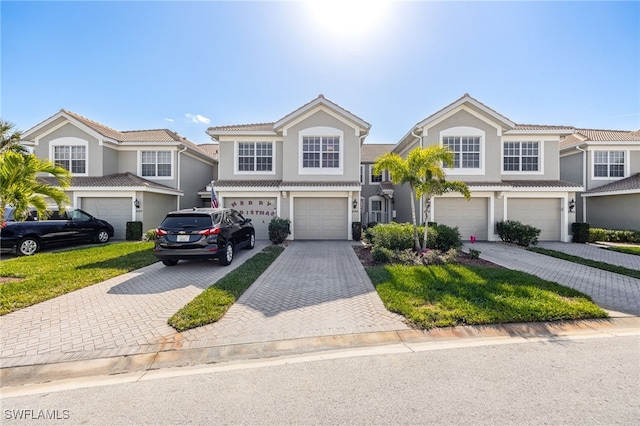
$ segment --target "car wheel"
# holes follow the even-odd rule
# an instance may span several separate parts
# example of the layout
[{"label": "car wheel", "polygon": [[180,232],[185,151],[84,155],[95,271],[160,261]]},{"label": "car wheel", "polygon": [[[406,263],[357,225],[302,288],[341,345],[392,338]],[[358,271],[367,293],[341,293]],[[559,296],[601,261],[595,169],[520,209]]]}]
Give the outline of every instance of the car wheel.
[{"label": "car wheel", "polygon": [[166,266],[175,266],[178,262],[178,260],[163,260],[162,263]]},{"label": "car wheel", "polygon": [[102,229],[97,232],[95,240],[99,243],[104,243],[108,242],[109,238],[110,238],[108,233],[107,230],[103,229]]},{"label": "car wheel", "polygon": [[248,250],[250,250],[254,248],[255,246],[255,233],[252,232],[250,235],[249,243],[247,247]]},{"label": "car wheel", "polygon": [[18,243],[17,250],[18,254],[22,256],[28,256],[32,255],[36,253],[40,250],[40,242],[36,238],[32,237],[25,237]]},{"label": "car wheel", "polygon": [[228,242],[225,247],[224,252],[221,258],[220,257],[220,262],[223,266],[227,266],[230,265],[233,259],[234,253],[234,248],[232,243]]}]

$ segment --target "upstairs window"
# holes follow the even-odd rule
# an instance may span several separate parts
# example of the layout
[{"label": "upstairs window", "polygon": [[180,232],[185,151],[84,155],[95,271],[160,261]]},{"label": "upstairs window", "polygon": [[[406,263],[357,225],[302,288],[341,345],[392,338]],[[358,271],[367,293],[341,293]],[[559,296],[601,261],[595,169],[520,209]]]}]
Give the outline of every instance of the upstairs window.
[{"label": "upstairs window", "polygon": [[453,169],[481,169],[481,138],[478,136],[445,136],[443,139],[443,146],[448,147],[454,154],[454,160]]},{"label": "upstairs window", "polygon": [[340,168],[340,137],[336,136],[304,136],[302,143],[302,164],[303,168],[335,169]]},{"label": "upstairs window", "polygon": [[172,177],[172,158],[171,151],[142,151],[141,156],[141,173],[143,177]]},{"label": "upstairs window", "polygon": [[540,151],[540,145],[538,141],[525,141],[521,142],[504,142],[503,147],[503,172],[537,172],[541,170]]},{"label": "upstairs window", "polygon": [[86,146],[71,145],[73,146],[53,146],[53,152],[54,162],[58,165],[69,171],[73,174],[86,174]]},{"label": "upstairs window", "polygon": [[625,155],[624,151],[594,151],[594,157],[593,172],[595,178],[608,178],[625,177]]},{"label": "upstairs window", "polygon": [[237,169],[238,172],[266,172],[268,173],[273,171],[273,142],[238,142]]},{"label": "upstairs window", "polygon": [[375,174],[374,169],[374,165],[370,165],[370,177],[369,175],[370,180],[370,184],[380,183],[384,180],[383,173],[377,174]]}]

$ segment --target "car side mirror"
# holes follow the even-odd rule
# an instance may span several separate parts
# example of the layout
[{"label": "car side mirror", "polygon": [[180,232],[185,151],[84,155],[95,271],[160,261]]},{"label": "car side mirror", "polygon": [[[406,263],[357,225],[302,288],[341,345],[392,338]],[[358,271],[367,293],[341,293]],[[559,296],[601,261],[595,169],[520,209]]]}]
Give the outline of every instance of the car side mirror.
[{"label": "car side mirror", "polygon": [[247,223],[251,223],[252,219],[250,218],[246,218],[244,221],[245,225]]}]

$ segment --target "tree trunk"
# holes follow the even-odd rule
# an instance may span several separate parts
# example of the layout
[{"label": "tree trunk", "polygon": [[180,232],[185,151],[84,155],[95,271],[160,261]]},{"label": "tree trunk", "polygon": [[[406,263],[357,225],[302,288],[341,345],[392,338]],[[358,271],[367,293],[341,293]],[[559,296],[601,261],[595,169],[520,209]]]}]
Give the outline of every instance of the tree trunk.
[{"label": "tree trunk", "polygon": [[410,187],[411,197],[411,207],[413,224],[414,232],[414,250],[418,253],[421,249],[420,244],[417,227],[417,221],[415,209],[415,192],[413,187]]},{"label": "tree trunk", "polygon": [[431,197],[427,194],[424,201],[424,213],[425,223],[423,241],[423,249],[427,249],[428,225],[429,221],[430,201]]}]

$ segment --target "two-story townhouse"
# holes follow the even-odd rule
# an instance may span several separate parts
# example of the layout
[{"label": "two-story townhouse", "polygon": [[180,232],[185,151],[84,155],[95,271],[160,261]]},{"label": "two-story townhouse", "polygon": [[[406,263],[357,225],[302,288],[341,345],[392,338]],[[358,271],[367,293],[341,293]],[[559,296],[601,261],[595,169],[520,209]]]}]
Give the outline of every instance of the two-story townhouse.
[{"label": "two-story townhouse", "polygon": [[[217,170],[217,161],[212,155],[201,149],[197,145],[167,129],[149,130],[118,131],[77,114],[63,109],[22,134],[23,145],[31,146],[37,157],[51,160],[72,172],[72,184],[66,191],[72,207],[80,208],[95,216],[110,222],[115,228],[115,238],[124,240],[127,221],[142,221],[144,230],[158,227],[167,211],[204,205],[203,197],[197,191],[214,178]],[[56,184],[54,178],[42,177],[51,184]]]},{"label": "two-story townhouse", "polygon": [[374,166],[375,160],[384,154],[392,151],[395,146],[394,144],[370,144],[364,143],[361,148],[361,159],[360,172],[361,194],[360,202],[361,210],[361,222],[366,226],[371,223],[388,223],[395,219],[395,201],[393,197],[394,191],[393,185],[390,181],[388,172],[384,171],[380,174],[374,173]]},{"label": "two-story townhouse", "polygon": [[[446,146],[454,152],[455,162],[452,168],[445,169],[448,179],[464,181],[471,191],[471,198],[468,202],[460,194],[452,193],[430,199],[430,221],[458,227],[464,240],[474,236],[479,240],[500,240],[494,227],[500,220],[517,220],[541,229],[540,240],[570,241],[570,226],[575,220],[575,192],[583,190],[581,185],[560,180],[559,144],[562,137],[573,133],[575,128],[562,126],[530,125],[517,124],[470,96],[466,95],[414,125],[398,143],[393,151],[404,157],[414,148],[435,145]],[[407,188],[395,188],[394,196],[398,222],[411,222],[409,194]],[[416,207],[420,222],[426,222],[421,207]]]},{"label": "two-story townhouse", "polygon": [[276,216],[291,220],[291,239],[352,239],[352,222],[359,220],[361,186],[359,178],[361,146],[370,128],[369,123],[321,95],[275,122],[255,124],[210,127],[207,132],[219,145],[219,179],[212,183],[221,206],[235,208],[247,217],[251,218],[256,229],[256,238],[268,239],[268,223]]},{"label": "two-story townhouse", "polygon": [[640,230],[640,131],[631,132],[627,131],[583,129],[576,129],[575,133],[564,138],[560,143],[560,166],[561,179],[579,184],[584,187],[585,192],[579,193],[576,199],[577,221],[588,222],[593,227]]}]

